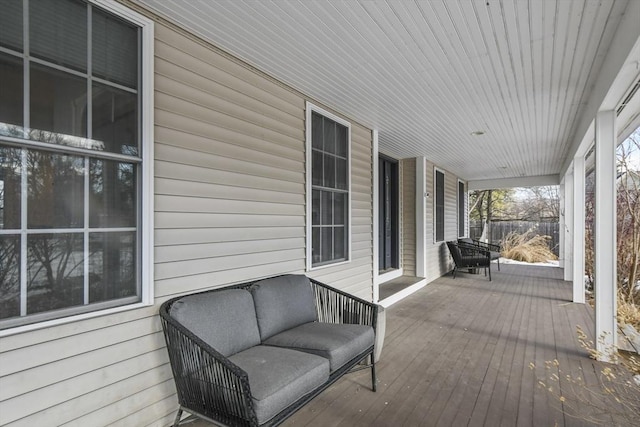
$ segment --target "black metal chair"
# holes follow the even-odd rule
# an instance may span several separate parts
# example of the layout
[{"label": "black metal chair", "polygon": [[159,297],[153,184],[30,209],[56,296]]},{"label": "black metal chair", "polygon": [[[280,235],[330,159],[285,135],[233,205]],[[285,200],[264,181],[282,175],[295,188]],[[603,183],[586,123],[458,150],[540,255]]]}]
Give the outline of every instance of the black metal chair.
[{"label": "black metal chair", "polygon": [[454,261],[453,277],[455,278],[457,271],[461,269],[471,269],[484,268],[486,277],[488,271],[489,280],[491,281],[491,255],[489,250],[483,249],[475,245],[471,245],[454,241],[447,241],[446,243],[449,250]]},{"label": "black metal chair", "polygon": [[484,242],[476,239],[466,238],[459,238],[458,243],[474,245],[482,249],[490,251],[491,261],[497,260],[498,270],[500,272],[500,265],[501,249],[500,245]]}]

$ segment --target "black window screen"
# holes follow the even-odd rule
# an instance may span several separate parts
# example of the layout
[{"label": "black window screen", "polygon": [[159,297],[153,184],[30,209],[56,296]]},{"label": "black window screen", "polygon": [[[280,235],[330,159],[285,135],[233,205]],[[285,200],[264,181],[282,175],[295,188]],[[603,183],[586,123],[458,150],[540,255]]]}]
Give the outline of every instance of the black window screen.
[{"label": "black window screen", "polygon": [[458,182],[458,237],[465,237],[465,211],[466,213],[465,206],[465,187],[463,182]]},{"label": "black window screen", "polygon": [[440,171],[436,170],[435,175],[435,231],[436,241],[443,241],[444,239],[445,196],[445,186],[444,173]]}]

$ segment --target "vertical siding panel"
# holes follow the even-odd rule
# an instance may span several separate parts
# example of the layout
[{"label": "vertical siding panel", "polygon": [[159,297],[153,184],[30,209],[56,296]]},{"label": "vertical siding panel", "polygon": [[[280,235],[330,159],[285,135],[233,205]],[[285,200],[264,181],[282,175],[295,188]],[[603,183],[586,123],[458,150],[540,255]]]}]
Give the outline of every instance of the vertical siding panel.
[{"label": "vertical siding panel", "polygon": [[[156,22],[155,140],[155,274],[155,305],[3,338],[0,350],[0,425],[16,426],[25,425],[164,425],[174,416],[177,404],[158,316],[158,306],[170,296],[276,274],[305,272],[306,227],[305,98],[200,41],[160,22]],[[372,297],[373,236],[372,231],[373,151],[371,130],[351,121],[352,180],[352,257],[349,263],[313,271],[312,276],[371,301]]]}]

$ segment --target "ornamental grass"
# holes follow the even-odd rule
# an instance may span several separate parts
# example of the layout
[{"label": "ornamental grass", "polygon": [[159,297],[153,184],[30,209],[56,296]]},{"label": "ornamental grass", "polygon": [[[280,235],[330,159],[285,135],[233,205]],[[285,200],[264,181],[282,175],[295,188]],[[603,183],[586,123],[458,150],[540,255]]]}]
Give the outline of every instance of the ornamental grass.
[{"label": "ornamental grass", "polygon": [[544,262],[551,260],[556,260],[557,256],[553,253],[549,247],[550,237],[545,235],[538,235],[530,230],[522,234],[512,232],[506,235],[501,244],[502,248],[501,255],[506,258],[529,263]]}]

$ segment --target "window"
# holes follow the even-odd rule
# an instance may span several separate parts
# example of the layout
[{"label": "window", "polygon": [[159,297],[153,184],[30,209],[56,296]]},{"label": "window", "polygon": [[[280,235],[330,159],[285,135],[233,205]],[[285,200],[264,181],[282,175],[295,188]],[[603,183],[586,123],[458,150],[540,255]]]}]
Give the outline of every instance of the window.
[{"label": "window", "polygon": [[435,205],[434,209],[435,225],[435,241],[440,242],[444,240],[445,210],[445,177],[444,172],[434,168],[434,181]]},{"label": "window", "polygon": [[462,181],[458,181],[458,237],[465,237],[465,226],[466,212],[465,205],[466,197],[465,186]]},{"label": "window", "polygon": [[11,0],[3,4],[3,13],[0,17],[0,330],[102,310],[150,302],[150,263],[151,159],[152,123],[148,112],[152,105],[149,83],[142,81],[153,72],[147,67],[152,56],[152,22],[117,4],[106,3],[106,9],[81,0],[29,1]]},{"label": "window", "polygon": [[308,245],[307,263],[309,269],[322,266],[348,261],[350,248],[350,163],[349,159],[350,149],[350,124],[339,118],[308,103],[307,108],[307,176],[312,177],[307,182],[308,205],[310,212],[307,225]]}]

